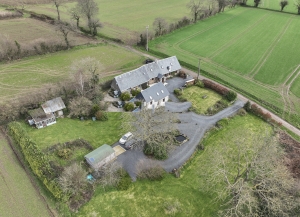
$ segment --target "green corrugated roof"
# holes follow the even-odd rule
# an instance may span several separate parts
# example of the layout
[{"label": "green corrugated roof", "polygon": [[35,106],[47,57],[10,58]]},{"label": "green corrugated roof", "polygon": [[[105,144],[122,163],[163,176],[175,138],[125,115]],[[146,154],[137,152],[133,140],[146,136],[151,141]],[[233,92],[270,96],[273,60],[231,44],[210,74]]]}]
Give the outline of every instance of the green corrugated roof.
[{"label": "green corrugated roof", "polygon": [[89,161],[93,164],[95,164],[101,161],[113,153],[114,153],[114,149],[110,146],[106,144],[103,145],[89,153],[90,154],[85,155],[85,158],[90,160]]}]

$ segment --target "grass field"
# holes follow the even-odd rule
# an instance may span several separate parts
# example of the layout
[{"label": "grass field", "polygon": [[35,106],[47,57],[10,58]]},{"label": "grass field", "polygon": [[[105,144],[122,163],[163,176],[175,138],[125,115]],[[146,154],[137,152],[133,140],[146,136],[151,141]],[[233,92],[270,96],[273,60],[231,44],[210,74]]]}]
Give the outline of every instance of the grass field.
[{"label": "grass field", "polygon": [[[163,17],[169,22],[174,22],[185,16],[190,16],[186,5],[190,0],[166,0],[162,1],[156,0],[123,0],[118,3],[108,0],[96,0],[99,8],[99,15],[98,17],[104,26],[99,32],[107,36],[120,39],[127,42],[136,42],[139,38],[139,33],[146,30],[146,26],[149,25],[151,31],[152,29],[152,24],[156,17]],[[27,10],[51,16],[57,18],[57,13],[55,7],[50,4],[42,4],[40,5],[32,5],[28,6]],[[70,21],[70,16],[67,11],[76,4],[74,3],[67,3],[61,7],[61,16],[63,20]],[[82,18],[80,26],[86,26],[86,20]]]},{"label": "grass field", "polygon": [[92,57],[99,61],[102,65],[101,72],[101,77],[103,77],[115,75],[139,66],[143,64],[144,58],[132,52],[122,48],[106,44],[100,44],[96,46],[82,46],[74,49],[41,56],[37,56],[10,63],[0,63],[0,100],[3,100],[13,98],[21,94],[29,94],[34,88],[39,88],[48,83],[56,83],[64,80],[70,76],[70,67],[74,61],[77,61],[83,58]]},{"label": "grass field", "polygon": [[184,98],[188,101],[192,103],[192,107],[194,112],[198,114],[205,114],[209,108],[215,105],[217,101],[221,100],[222,96],[211,90],[203,88],[200,88],[196,86],[192,86],[184,89],[182,95],[180,96]]},{"label": "grass field", "polygon": [[20,165],[15,155],[1,134],[0,135],[0,152],[1,156],[0,161],[0,199],[1,203],[0,210],[0,216],[15,217],[33,216],[34,217],[40,216],[41,217],[50,217],[50,214],[48,213],[46,205],[41,200],[29,179],[24,170]]},{"label": "grass field", "polygon": [[[1,20],[0,25],[0,33],[8,36],[11,41],[16,41],[21,44],[27,45],[36,41],[46,40],[49,39],[54,40],[60,42],[64,44],[64,38],[56,31],[54,26],[50,24],[38,20],[27,18],[16,18],[18,19],[13,19]],[[77,36],[73,33],[70,33],[69,38],[70,40],[70,44],[74,46],[74,45],[85,44],[94,40],[81,36]]]},{"label": "grass field", "polygon": [[[156,216],[202,216],[209,217],[217,216],[217,211],[221,208],[220,203],[213,201],[213,195],[209,192],[203,191],[204,187],[199,175],[199,170],[209,170],[209,168],[201,166],[211,158],[207,151],[202,152],[197,152],[191,162],[188,162],[183,171],[180,178],[175,178],[171,175],[167,175],[165,179],[161,181],[138,181],[133,183],[130,189],[123,191],[112,190],[104,191],[99,187],[96,191],[91,201],[82,208],[77,215],[79,217],[105,216],[141,216],[145,217]],[[237,116],[229,121],[229,125],[222,129],[209,134],[203,141],[207,148],[213,146],[217,147],[223,144],[225,135],[229,135],[233,138],[238,129],[247,129],[247,132],[260,133],[271,127],[258,118],[248,115],[243,117]]]},{"label": "grass field", "polygon": [[108,113],[108,121],[96,121],[88,120],[82,121],[74,119],[65,118],[61,119],[57,119],[57,123],[53,125],[38,130],[38,129],[31,127],[27,124],[23,123],[23,125],[31,138],[36,142],[41,149],[44,149],[48,147],[58,143],[62,143],[70,141],[81,138],[87,140],[95,148],[105,144],[111,145],[118,141],[124,132],[124,131],[121,127],[121,117],[122,113]]},{"label": "grass field", "polygon": [[[158,51],[171,56],[176,55],[180,60],[197,67],[199,58],[201,59],[201,69],[209,72],[211,77],[215,76],[226,82],[243,94],[251,97],[254,96],[268,103],[268,107],[294,124],[297,120],[291,119],[291,115],[298,115],[300,92],[298,79],[300,46],[296,38],[299,37],[296,26],[300,25],[300,20],[298,16],[292,14],[282,13],[252,8],[242,7],[238,7],[195,24],[176,31],[168,35],[160,37],[150,42],[150,50]],[[290,96],[291,90],[295,97]],[[278,106],[278,110],[273,108]]]}]

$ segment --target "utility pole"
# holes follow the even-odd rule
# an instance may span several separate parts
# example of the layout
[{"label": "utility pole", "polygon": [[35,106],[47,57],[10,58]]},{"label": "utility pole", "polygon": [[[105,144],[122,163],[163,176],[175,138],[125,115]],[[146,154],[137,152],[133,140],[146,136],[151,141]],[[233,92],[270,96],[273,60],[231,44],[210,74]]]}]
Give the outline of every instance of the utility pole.
[{"label": "utility pole", "polygon": [[200,63],[201,59],[199,58],[198,71],[197,82],[199,80],[200,70]]},{"label": "utility pole", "polygon": [[149,25],[147,25],[146,28],[146,51],[148,51],[148,33]]}]

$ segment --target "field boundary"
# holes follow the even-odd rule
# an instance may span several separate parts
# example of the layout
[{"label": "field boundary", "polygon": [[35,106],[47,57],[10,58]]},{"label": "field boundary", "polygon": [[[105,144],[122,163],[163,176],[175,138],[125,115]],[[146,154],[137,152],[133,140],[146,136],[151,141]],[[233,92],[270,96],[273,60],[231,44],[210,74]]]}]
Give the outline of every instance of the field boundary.
[{"label": "field boundary", "polygon": [[24,170],[33,187],[43,203],[46,205],[49,215],[53,217],[56,217],[46,200],[44,196],[41,193],[38,186],[36,185],[35,180],[30,176],[32,175],[31,173],[25,164],[22,157],[20,155],[22,154],[14,147],[10,138],[7,134],[3,126],[0,126],[0,133],[2,134],[6,141],[9,146],[14,153],[17,159],[21,166]]}]

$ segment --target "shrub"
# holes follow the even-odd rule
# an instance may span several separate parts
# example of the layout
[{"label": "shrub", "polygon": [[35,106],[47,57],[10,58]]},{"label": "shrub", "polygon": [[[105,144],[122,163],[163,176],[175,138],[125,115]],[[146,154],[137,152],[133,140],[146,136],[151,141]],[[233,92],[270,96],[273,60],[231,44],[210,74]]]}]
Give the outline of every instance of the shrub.
[{"label": "shrub", "polygon": [[107,112],[99,110],[99,111],[96,112],[95,116],[97,120],[102,121],[107,121],[108,119],[108,117]]},{"label": "shrub", "polygon": [[63,159],[68,159],[70,158],[72,154],[72,150],[68,148],[63,148],[65,149],[61,149],[57,151],[58,158],[59,157]]},{"label": "shrub", "polygon": [[144,160],[137,162],[137,174],[136,174],[138,179],[148,179],[152,181],[159,181],[163,179],[165,175],[165,172],[163,168],[157,163],[153,161],[142,161]]},{"label": "shrub", "polygon": [[244,108],[247,112],[251,112],[251,105],[250,101],[247,101],[244,106]]},{"label": "shrub", "polygon": [[117,185],[117,189],[120,190],[127,190],[130,186],[132,184],[132,180],[128,173],[123,169],[120,169],[119,174],[120,172],[120,179]]},{"label": "shrub", "polygon": [[217,122],[216,126],[219,128],[222,128],[228,125],[229,121],[228,118],[223,118],[225,119],[221,119],[221,120]]},{"label": "shrub", "polygon": [[228,92],[225,97],[226,97],[229,102],[230,100],[230,102],[235,100],[237,97],[237,93],[231,90],[229,91]]},{"label": "shrub", "polygon": [[127,102],[124,106],[125,111],[133,111],[134,109],[134,104],[130,102],[128,104]]},{"label": "shrub", "polygon": [[177,97],[178,96],[182,95],[182,91],[179,89],[174,89],[174,93]]},{"label": "shrub", "polygon": [[247,114],[247,111],[243,108],[242,108],[238,110],[237,114],[241,116],[243,116]]},{"label": "shrub", "polygon": [[204,88],[204,84],[201,80],[197,80],[199,81],[196,81],[195,85],[201,88]]},{"label": "shrub", "polygon": [[141,105],[141,101],[136,101],[134,102],[137,107],[140,107]]},{"label": "shrub", "polygon": [[162,160],[167,159],[168,155],[167,148],[166,146],[162,144],[158,145],[150,144],[146,144],[144,147],[144,153],[147,155],[153,155],[155,159]]},{"label": "shrub", "polygon": [[120,98],[122,101],[126,101],[130,100],[130,93],[129,92],[125,92],[121,94]]},{"label": "shrub", "polygon": [[91,111],[91,115],[94,116],[95,116],[95,115],[100,109],[99,105],[98,104],[94,104],[92,107]]},{"label": "shrub", "polygon": [[141,91],[142,90],[136,89],[132,89],[131,91],[131,95],[134,96],[138,95]]}]

